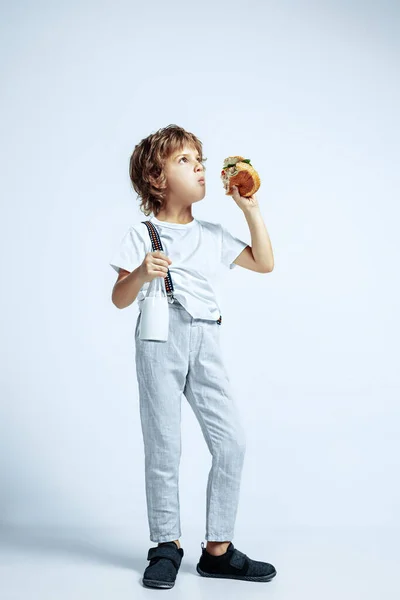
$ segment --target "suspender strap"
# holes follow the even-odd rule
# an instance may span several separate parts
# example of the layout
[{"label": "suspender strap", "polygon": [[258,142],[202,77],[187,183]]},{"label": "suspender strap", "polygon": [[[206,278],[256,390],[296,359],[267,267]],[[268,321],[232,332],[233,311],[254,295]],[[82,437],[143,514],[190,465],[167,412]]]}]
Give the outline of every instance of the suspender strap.
[{"label": "suspender strap", "polygon": [[[149,233],[152,245],[152,251],[158,250],[163,251],[162,243],[157,230],[154,226],[150,221],[142,221],[147,226]],[[169,303],[174,303],[174,299],[173,290],[174,290],[172,280],[169,269],[168,268],[168,273],[164,280]]]},{"label": "suspender strap", "polygon": [[[163,246],[159,234],[157,230],[151,221],[142,221],[148,229],[151,241],[152,247],[152,251],[157,251],[155,250],[163,251]],[[169,269],[164,281],[165,281],[165,286],[169,303],[173,303],[175,298],[173,292],[174,289],[171,276]],[[216,321],[219,326],[222,322],[222,315]]]}]

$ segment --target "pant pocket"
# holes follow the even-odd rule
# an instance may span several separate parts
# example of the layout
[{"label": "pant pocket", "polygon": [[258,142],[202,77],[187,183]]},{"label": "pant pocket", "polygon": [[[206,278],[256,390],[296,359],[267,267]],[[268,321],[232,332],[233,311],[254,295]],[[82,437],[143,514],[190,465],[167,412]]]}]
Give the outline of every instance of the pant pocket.
[{"label": "pant pocket", "polygon": [[140,324],[141,312],[138,313],[135,329],[135,337],[136,339],[139,335],[139,328]]}]

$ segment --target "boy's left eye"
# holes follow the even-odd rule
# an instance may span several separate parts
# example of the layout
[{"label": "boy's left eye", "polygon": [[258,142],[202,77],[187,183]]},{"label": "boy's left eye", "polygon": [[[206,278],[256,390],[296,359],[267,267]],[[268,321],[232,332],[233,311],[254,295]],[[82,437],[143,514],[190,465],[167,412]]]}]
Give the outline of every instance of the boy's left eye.
[{"label": "boy's left eye", "polygon": [[[187,157],[181,157],[179,160],[180,163],[180,160],[184,159],[187,160]],[[199,161],[200,162],[203,162],[201,161],[200,160],[199,158]]]}]

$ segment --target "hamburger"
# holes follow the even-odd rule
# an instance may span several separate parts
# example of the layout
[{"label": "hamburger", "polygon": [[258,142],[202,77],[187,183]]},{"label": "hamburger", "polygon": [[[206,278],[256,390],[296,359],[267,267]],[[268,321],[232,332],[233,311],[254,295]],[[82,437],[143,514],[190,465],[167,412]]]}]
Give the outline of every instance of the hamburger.
[{"label": "hamburger", "polygon": [[249,197],[258,191],[261,182],[257,172],[251,164],[249,159],[247,159],[241,156],[230,156],[224,160],[223,167],[221,173],[221,177],[225,190],[226,190],[225,195],[232,195],[233,191],[233,186],[237,186],[240,195],[244,197]]}]

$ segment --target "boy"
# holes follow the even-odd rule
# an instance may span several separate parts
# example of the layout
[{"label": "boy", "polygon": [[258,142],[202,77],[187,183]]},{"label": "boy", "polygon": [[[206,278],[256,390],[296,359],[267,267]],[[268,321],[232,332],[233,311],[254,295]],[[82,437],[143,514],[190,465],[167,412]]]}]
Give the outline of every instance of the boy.
[{"label": "boy", "polygon": [[[165,252],[152,251],[151,240],[147,226],[141,222],[129,228],[110,264],[119,274],[112,293],[112,301],[119,308],[125,308],[138,299],[139,312],[135,332],[135,356],[145,457],[146,494],[150,540],[159,544],[149,549],[147,558],[151,562],[145,569],[143,583],[149,587],[172,588],[184,554],[179,542],[181,536],[178,481],[181,447],[180,428],[181,394],[185,395],[198,420],[212,457],[207,487],[206,548],[202,545],[202,553],[196,568],[201,576],[267,581],[277,574],[272,564],[253,560],[232,545],[245,449],[245,436],[237,406],[220,353],[220,312],[214,290],[218,277],[217,268],[221,262],[231,269],[238,265],[259,273],[272,272],[274,260],[271,245],[255,196],[244,198],[235,190],[232,197],[243,211],[251,232],[252,246],[234,236],[222,225],[193,218],[192,205],[205,197],[205,168],[201,141],[193,134],[175,125],[170,125],[143,139],[135,148],[130,160],[130,177],[133,187],[141,198],[140,208],[157,229]],[[169,269],[173,281],[174,301],[169,304],[169,332],[167,342],[141,340],[139,336],[141,306],[150,282],[156,277],[166,278]]]}]

